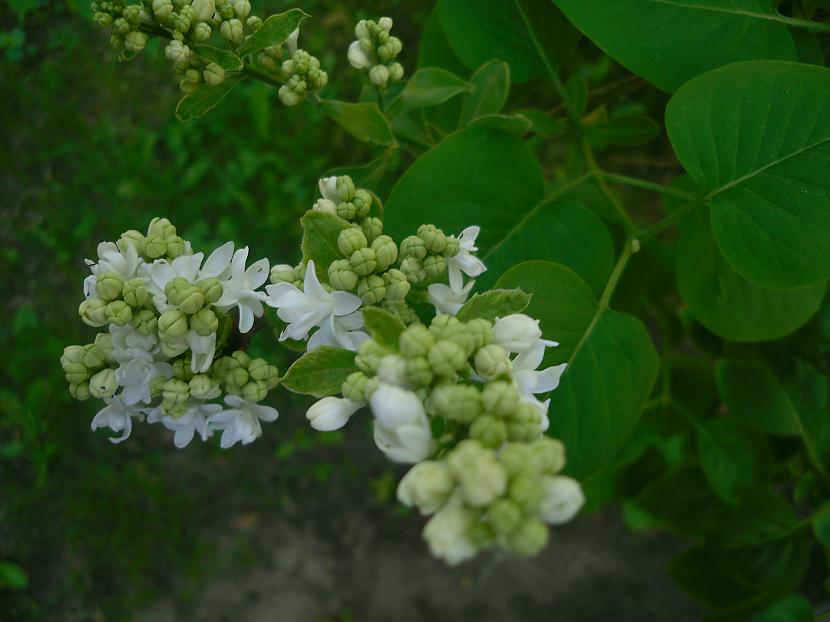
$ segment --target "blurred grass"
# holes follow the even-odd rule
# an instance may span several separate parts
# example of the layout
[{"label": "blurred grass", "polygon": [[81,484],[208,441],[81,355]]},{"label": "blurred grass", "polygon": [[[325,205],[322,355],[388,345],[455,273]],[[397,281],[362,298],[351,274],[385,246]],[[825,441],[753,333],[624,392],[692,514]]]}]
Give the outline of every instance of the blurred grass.
[{"label": "blurred grass", "polygon": [[[129,612],[153,599],[175,577],[178,585],[204,581],[219,563],[212,543],[199,539],[200,525],[217,518],[210,512],[222,487],[232,487],[244,507],[279,513],[293,482],[330,477],[334,466],[320,462],[311,470],[303,456],[321,442],[289,415],[301,412],[283,391],[274,400],[285,416],[246,451],[222,452],[213,443],[197,444],[177,453],[164,430],[139,426],[128,443],[116,447],[88,429],[97,402],[76,403],[69,397],[58,360],[64,345],[89,342],[95,332],[77,319],[85,257],[94,257],[96,244],[131,228],[142,229],[154,215],[167,215],[196,247],[208,251],[227,240],[250,245],[252,256],[291,263],[298,259],[299,215],[315,200],[317,179],[331,167],[367,163],[374,154],[335,128],[311,105],[286,110],[262,84],[244,84],[219,109],[197,121],[181,124],[173,117],[179,90],[157,41],[131,63],[119,64],[107,42],[108,36],[92,24],[84,1],[9,0],[0,5],[0,115],[3,143],[0,153],[0,278],[6,293],[2,301],[0,421],[0,618],[6,620],[66,619],[129,619]],[[254,12],[264,17],[297,5],[315,18],[306,22],[299,44],[320,57],[332,80],[325,96],[355,99],[361,86],[357,74],[346,67],[345,52],[358,18],[390,14],[405,45],[404,64],[413,68],[417,38],[432,3],[387,0],[283,2],[254,1]],[[263,333],[255,346],[284,368],[287,361]],[[274,462],[274,469],[262,474],[262,456]]]}]

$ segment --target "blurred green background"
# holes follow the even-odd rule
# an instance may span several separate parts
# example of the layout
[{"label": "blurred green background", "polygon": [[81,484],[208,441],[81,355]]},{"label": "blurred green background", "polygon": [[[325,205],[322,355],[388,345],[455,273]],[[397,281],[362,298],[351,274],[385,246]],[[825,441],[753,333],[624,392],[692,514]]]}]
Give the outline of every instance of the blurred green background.
[{"label": "blurred green background", "polygon": [[[108,34],[93,25],[85,0],[15,0],[3,3],[0,15],[0,80],[2,84],[2,219],[0,242],[2,281],[8,293],[3,302],[0,444],[0,619],[50,619],[73,608],[106,619],[124,619],[129,611],[149,601],[174,577],[180,585],[196,585],[219,565],[239,562],[217,559],[215,545],[200,538],[202,524],[223,519],[228,508],[207,508],[206,499],[239,495],[246,511],[281,512],[293,487],[326,480],[344,465],[306,457],[321,441],[305,431],[299,409],[281,391],[276,403],[284,417],[247,451],[222,452],[212,443],[195,443],[177,457],[165,430],[140,425],[129,442],[116,447],[88,429],[97,404],[71,400],[58,361],[64,345],[87,342],[93,333],[77,319],[85,257],[94,257],[97,243],[130,228],[143,228],[154,215],[168,216],[196,248],[208,251],[227,240],[250,245],[252,256],[293,263],[298,259],[299,215],[315,201],[317,178],[334,166],[368,162],[371,155],[328,122],[312,105],[287,109],[278,102],[275,91],[259,83],[245,84],[211,115],[184,125],[173,118],[179,91],[158,40],[131,63],[119,64],[108,44]],[[355,98],[360,86],[356,73],[347,70],[345,54],[356,21],[382,9],[396,19],[403,40],[416,41],[430,3],[363,0],[356,2],[305,0],[301,7],[316,18],[306,22],[300,44],[318,55],[331,76],[330,96]],[[293,2],[258,0],[253,8],[262,17],[297,5]],[[267,337],[258,344],[272,358],[280,356]],[[404,56],[412,67],[415,49],[409,47]],[[339,442],[341,437],[329,434],[321,442]]]}]

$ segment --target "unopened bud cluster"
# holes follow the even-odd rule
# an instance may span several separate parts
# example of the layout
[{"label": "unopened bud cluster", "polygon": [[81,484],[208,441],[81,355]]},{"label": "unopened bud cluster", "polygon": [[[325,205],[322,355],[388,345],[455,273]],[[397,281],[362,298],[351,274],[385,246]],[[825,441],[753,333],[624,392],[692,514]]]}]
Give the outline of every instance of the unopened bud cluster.
[{"label": "unopened bud cluster", "polygon": [[313,92],[321,89],[328,83],[328,74],[321,69],[319,60],[304,50],[298,49],[292,53],[290,58],[281,63],[281,70],[287,82],[279,88],[278,95],[283,104],[290,106],[297,105],[306,99]]},{"label": "unopened bud cluster", "polygon": [[403,66],[395,60],[402,50],[402,43],[398,38],[390,34],[393,23],[392,19],[388,17],[382,17],[376,22],[369,20],[361,20],[355,28],[356,40],[350,44],[348,51],[348,60],[353,67],[365,71],[371,83],[381,90],[385,90],[391,83],[402,79],[404,72]]},{"label": "unopened bud cluster", "polygon": [[[82,321],[91,326],[104,329],[90,345],[67,347],[61,360],[71,394],[78,399],[101,398],[107,405],[93,420],[93,429],[103,426],[122,433],[117,442],[129,437],[133,419],[159,421],[176,433],[176,444],[183,447],[197,432],[205,439],[216,429],[234,429],[239,419],[250,424],[249,415],[231,416],[219,405],[208,402],[225,394],[243,399],[235,410],[249,412],[280,380],[276,369],[262,360],[250,361],[243,351],[233,353],[235,368],[228,357],[215,358],[224,348],[231,335],[250,331],[255,316],[262,316],[265,294],[256,291],[268,279],[268,261],[262,259],[246,269],[248,248],[234,250],[233,243],[226,243],[205,259],[203,253],[193,253],[190,243],[179,236],[176,227],[166,218],[154,218],[144,234],[134,229],[123,233],[117,242],[102,242],[98,247],[98,262],[86,261],[92,273],[84,282],[85,299],[78,308]],[[230,374],[231,369],[242,368],[242,372]]]}]

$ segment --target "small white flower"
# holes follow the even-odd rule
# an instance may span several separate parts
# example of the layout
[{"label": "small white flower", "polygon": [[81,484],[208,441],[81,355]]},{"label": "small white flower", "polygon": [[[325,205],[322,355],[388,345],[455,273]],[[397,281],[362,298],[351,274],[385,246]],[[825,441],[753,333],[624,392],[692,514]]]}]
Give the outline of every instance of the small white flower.
[{"label": "small white flower", "polygon": [[535,394],[545,393],[554,390],[558,387],[561,376],[567,367],[567,363],[549,367],[540,371],[536,371],[543,359],[546,348],[558,345],[556,342],[540,339],[530,348],[518,354],[512,361],[512,376],[524,396],[531,397]]},{"label": "small white flower", "polygon": [[122,434],[118,437],[108,439],[113,443],[119,443],[125,440],[130,436],[132,429],[132,416],[142,418],[142,410],[134,406],[127,405],[117,396],[113,398],[105,398],[106,407],[99,411],[91,422],[91,429],[94,431],[99,428],[108,428],[114,432]]},{"label": "small white flower", "polygon": [[365,405],[365,402],[356,402],[345,398],[341,398],[330,396],[321,399],[311,406],[307,412],[306,416],[310,423],[311,427],[319,431],[330,431],[339,429],[346,425],[352,415]]},{"label": "small white flower", "polygon": [[163,360],[156,335],[152,334],[144,336],[139,333],[130,325],[121,326],[111,325],[110,332],[112,339],[112,357],[119,365],[115,373],[116,379],[123,390],[118,396],[127,406],[139,403],[149,404],[152,400],[150,388],[152,381],[159,376],[166,378],[172,377],[172,367]]},{"label": "small white flower", "polygon": [[102,242],[97,246],[98,262],[96,263],[88,259],[84,261],[90,267],[91,275],[84,280],[84,294],[86,298],[96,295],[95,288],[98,277],[108,273],[115,273],[124,281],[137,277],[145,262],[139,256],[134,246],[130,243],[125,252],[121,252],[114,242]]},{"label": "small white flower", "polygon": [[474,522],[474,513],[462,506],[457,505],[445,507],[436,513],[429,521],[424,528],[423,535],[432,554],[452,566],[456,565],[475,556],[477,552],[475,545],[469,538],[468,534]]},{"label": "small white flower", "polygon": [[435,450],[435,443],[433,439],[429,421],[420,398],[414,393],[386,383],[381,383],[379,387],[372,395],[370,402],[375,419],[374,432],[374,439],[379,449],[395,462],[416,463],[428,458]]},{"label": "small white flower", "polygon": [[539,518],[550,524],[557,525],[570,521],[579,511],[584,504],[585,498],[579,483],[571,478],[564,476],[550,477],[546,476],[541,479],[542,491],[542,499],[539,511]]},{"label": "small white flower", "polygon": [[447,263],[449,283],[453,291],[458,292],[462,291],[463,280],[462,273],[473,278],[477,277],[487,270],[484,263],[473,254],[479,249],[475,246],[475,241],[480,231],[480,227],[472,226],[463,230],[459,237],[459,250],[456,255],[447,259]]},{"label": "small white flower", "polygon": [[163,416],[160,408],[155,409],[148,417],[148,423],[159,421],[169,430],[174,432],[174,445],[180,449],[186,447],[197,433],[204,442],[213,435],[214,429],[209,422],[210,417],[223,410],[221,404],[202,403],[191,399],[187,404],[183,415],[179,417]]},{"label": "small white flower", "polygon": [[455,489],[455,482],[445,463],[427,460],[419,463],[412,467],[401,480],[397,489],[397,497],[404,504],[408,506],[417,506],[423,515],[428,515],[434,513],[446,503]]},{"label": "small white flower", "polygon": [[203,373],[209,370],[214,358],[216,343],[216,332],[206,336],[199,335],[195,330],[189,330],[186,337],[187,344],[191,351],[191,370],[195,373]]},{"label": "small white flower", "polygon": [[353,41],[348,48],[348,59],[351,66],[357,69],[364,69],[371,66],[371,61],[369,57],[362,48],[359,41]]},{"label": "small white flower", "polygon": [[539,321],[522,314],[512,314],[496,320],[493,329],[493,342],[503,347],[510,352],[518,353],[527,351],[534,347],[543,334],[539,326]]},{"label": "small white flower", "polygon": [[368,334],[360,329],[364,327],[362,314],[359,310],[342,316],[330,315],[309,340],[307,350],[310,351],[318,347],[325,345],[356,351],[362,342],[369,338]]},{"label": "small white flower", "polygon": [[463,288],[458,291],[453,290],[450,286],[440,283],[435,283],[428,286],[428,295],[430,303],[434,305],[436,309],[439,313],[444,313],[455,316],[465,303],[474,284],[474,281],[470,281]]},{"label": "small white flower", "polygon": [[251,402],[235,395],[225,395],[225,403],[231,408],[215,414],[209,417],[208,422],[212,428],[223,431],[220,443],[221,448],[228,448],[239,442],[245,445],[251,443],[262,434],[261,421],[272,422],[278,418],[278,411],[274,408]]},{"label": "small white flower", "polygon": [[238,326],[241,333],[246,333],[252,328],[255,317],[261,317],[264,312],[263,304],[266,300],[266,293],[255,291],[269,279],[269,263],[267,259],[259,260],[246,269],[245,265],[248,254],[248,247],[236,251],[233,256],[230,267],[230,278],[223,283],[223,291],[222,296],[215,305],[220,309],[227,310],[237,306],[239,314],[239,322]]}]

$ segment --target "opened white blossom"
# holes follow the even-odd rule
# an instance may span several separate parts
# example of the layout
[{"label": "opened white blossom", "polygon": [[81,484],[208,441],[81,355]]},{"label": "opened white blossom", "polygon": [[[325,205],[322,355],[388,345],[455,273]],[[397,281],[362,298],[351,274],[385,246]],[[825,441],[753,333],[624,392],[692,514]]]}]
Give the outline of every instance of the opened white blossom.
[{"label": "opened white blossom", "polygon": [[279,414],[275,408],[252,402],[236,395],[226,395],[224,401],[230,408],[214,414],[208,419],[209,425],[215,429],[223,431],[220,442],[221,448],[228,448],[238,443],[245,445],[255,441],[262,433],[261,422],[273,422],[278,418]]},{"label": "opened white blossom", "polygon": [[458,237],[459,249],[457,253],[447,259],[448,276],[450,288],[455,292],[461,292],[463,288],[463,278],[462,273],[472,278],[476,278],[486,271],[486,265],[472,253],[478,252],[475,242],[481,228],[477,226],[471,226],[464,229]]},{"label": "opened white blossom", "polygon": [[239,314],[239,321],[238,325],[240,333],[246,333],[253,327],[254,319],[263,315],[264,311],[263,303],[267,301],[267,297],[264,292],[256,291],[265,284],[269,275],[269,262],[266,258],[258,260],[249,267],[245,268],[248,255],[248,247],[236,251],[231,261],[229,279],[223,283],[223,294],[216,304],[219,309],[227,310],[236,307]]},{"label": "opened white blossom", "polygon": [[114,242],[102,242],[97,246],[98,263],[88,259],[84,260],[92,273],[84,281],[84,294],[86,298],[94,297],[97,278],[106,274],[114,274],[126,281],[139,276],[139,272],[145,263],[133,245],[129,245],[122,252]]},{"label": "opened white blossom", "polygon": [[173,369],[163,356],[156,335],[141,335],[132,325],[122,326],[110,325],[110,332],[112,339],[112,358],[119,364],[116,370],[116,379],[123,390],[119,396],[126,406],[139,403],[150,404],[152,400],[151,385],[156,378],[171,378]]},{"label": "opened white blossom", "polygon": [[96,414],[91,423],[91,429],[94,431],[100,428],[107,428],[121,435],[109,439],[113,444],[121,443],[129,437],[132,431],[132,418],[135,417],[139,418],[143,417],[143,410],[134,405],[127,405],[118,397],[104,399],[106,406]]},{"label": "opened white blossom", "polygon": [[557,342],[540,339],[528,349],[519,353],[512,361],[511,375],[519,387],[522,394],[527,397],[531,397],[535,394],[546,393],[555,390],[558,386],[562,375],[567,367],[567,362],[537,371],[542,362],[546,348],[558,346]]},{"label": "opened white blossom", "polygon": [[581,487],[577,481],[569,477],[562,476],[543,477],[541,482],[542,488],[542,499],[540,507],[540,518],[547,523],[555,525],[567,522],[574,518],[584,504],[585,498]]},{"label": "opened white blossom", "polygon": [[442,283],[435,283],[428,286],[428,294],[430,303],[434,306],[438,312],[455,316],[467,300],[474,285],[474,281],[469,281],[466,285],[459,290],[455,290],[451,287]]},{"label": "opened white blossom", "polygon": [[212,436],[216,428],[210,424],[209,418],[221,412],[224,408],[219,404],[207,403],[196,400],[190,400],[185,407],[184,414],[178,417],[167,416],[162,414],[161,408],[154,409],[148,416],[148,423],[160,422],[169,430],[174,431],[173,444],[178,448],[185,448],[197,434],[203,442]]},{"label": "opened white blossom", "polygon": [[374,438],[379,449],[395,462],[416,463],[429,457],[435,451],[435,443],[433,439],[429,421],[420,398],[414,393],[386,383],[381,383],[371,396],[370,402],[375,419]]},{"label": "opened white blossom", "polygon": [[311,406],[307,412],[306,417],[310,423],[311,427],[319,431],[331,431],[339,429],[346,425],[351,416],[366,404],[365,402],[359,402],[344,398],[329,396],[321,399]]}]

